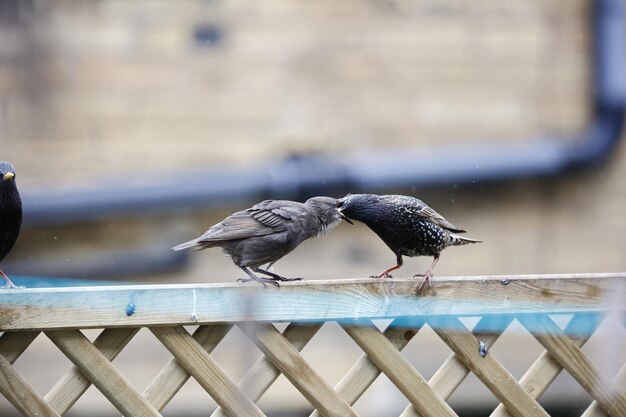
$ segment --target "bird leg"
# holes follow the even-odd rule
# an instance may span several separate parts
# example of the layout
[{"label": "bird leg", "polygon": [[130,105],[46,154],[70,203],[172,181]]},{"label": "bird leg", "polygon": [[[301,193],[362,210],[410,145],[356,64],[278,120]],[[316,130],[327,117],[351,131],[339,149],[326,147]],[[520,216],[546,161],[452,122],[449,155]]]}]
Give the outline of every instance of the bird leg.
[{"label": "bird leg", "polygon": [[427,283],[430,288],[430,280],[429,280],[432,275],[432,272],[439,259],[439,254],[438,254],[436,255],[435,255],[432,263],[426,272],[422,274],[416,274],[412,277],[424,277],[423,281],[418,289],[418,290],[422,288],[424,284],[426,284]]},{"label": "bird leg", "polygon": [[389,272],[393,271],[400,268],[403,264],[403,261],[402,256],[397,256],[397,261],[396,265],[385,270],[379,274],[377,275],[370,276],[370,278],[392,278],[392,275],[389,274]]},{"label": "bird leg", "polygon": [[261,283],[264,287],[268,286],[265,284],[270,283],[278,287],[280,286],[278,282],[274,279],[266,278],[259,277],[256,275],[246,267],[242,266],[240,266],[240,270],[241,269],[251,278],[241,278],[236,281],[240,282],[244,282],[255,281]]},{"label": "bird leg", "polygon": [[6,285],[2,287],[4,288],[7,289],[22,289],[25,287],[18,286],[14,284],[2,270],[0,270],[0,275],[5,279],[6,283]]},{"label": "bird leg", "polygon": [[304,279],[301,277],[289,278],[281,276],[273,272],[267,271],[269,270],[264,270],[258,267],[254,268],[254,272],[256,272],[269,276],[273,278],[273,280],[280,281],[299,281]]}]

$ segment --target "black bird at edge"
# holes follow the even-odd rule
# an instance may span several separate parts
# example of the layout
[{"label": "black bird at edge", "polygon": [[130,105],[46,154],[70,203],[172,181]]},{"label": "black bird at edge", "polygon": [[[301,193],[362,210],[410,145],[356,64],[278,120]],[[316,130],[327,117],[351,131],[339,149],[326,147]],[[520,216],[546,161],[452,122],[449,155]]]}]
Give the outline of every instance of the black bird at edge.
[{"label": "black bird at edge", "polygon": [[[314,197],[303,203],[284,200],[266,200],[248,209],[237,212],[211,227],[200,237],[173,247],[173,251],[190,248],[197,250],[220,246],[231,258],[234,264],[243,270],[250,278],[238,280],[245,282],[254,280],[263,284],[270,283],[279,287],[279,281],[290,281],[299,280],[303,278],[285,278],[268,270],[273,264],[296,248],[302,241],[329,231],[341,222],[343,216],[337,208],[338,200],[330,197]],[[254,273],[260,273],[270,278],[260,277]],[[260,268],[267,264],[266,270]]]},{"label": "black bird at edge", "polygon": [[403,264],[403,256],[413,257],[418,256],[433,256],[434,260],[425,273],[413,275],[425,278],[423,284],[428,282],[434,268],[439,259],[441,251],[447,247],[482,242],[457,235],[466,232],[449,222],[442,216],[419,199],[409,196],[397,195],[349,194],[338,202],[340,212],[349,219],[363,222],[382,239],[385,244],[393,251],[397,258],[396,264],[375,276],[376,278],[391,277],[390,272],[400,268]]},{"label": "black bird at edge", "polygon": [[[16,176],[15,169],[11,163],[4,161],[0,161],[0,260],[1,262],[13,247],[19,234],[22,221],[22,204],[15,180]],[[5,288],[13,289],[22,288],[15,285],[1,269],[0,274],[6,282]]]}]

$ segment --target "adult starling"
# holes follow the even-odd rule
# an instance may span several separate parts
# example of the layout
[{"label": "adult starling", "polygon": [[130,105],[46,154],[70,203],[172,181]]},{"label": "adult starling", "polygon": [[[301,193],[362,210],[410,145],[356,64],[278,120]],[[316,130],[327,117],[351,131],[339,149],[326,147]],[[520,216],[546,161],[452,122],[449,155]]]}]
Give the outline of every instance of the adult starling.
[{"label": "adult starling", "polygon": [[[173,247],[173,251],[191,248],[198,250],[214,247],[221,247],[231,258],[234,264],[240,268],[248,275],[250,279],[239,279],[244,282],[253,280],[263,283],[271,283],[278,286],[278,281],[288,281],[299,280],[303,278],[286,278],[267,270],[277,261],[293,250],[305,240],[324,233],[335,227],[343,217],[337,208],[338,200],[330,197],[314,197],[304,203],[282,200],[266,200],[248,209],[234,213],[210,228],[200,237]],[[269,278],[256,276],[255,272],[268,276]],[[267,269],[260,268],[267,263]]]},{"label": "adult starling", "polygon": [[[22,204],[15,180],[15,168],[8,162],[4,161],[0,161],[0,174],[1,178],[0,185],[0,261],[2,261],[12,248],[18,236],[22,221]],[[6,282],[5,288],[19,288],[0,270],[0,274]]]},{"label": "adult starling", "polygon": [[456,234],[465,232],[452,224],[439,214],[420,200],[414,197],[399,195],[349,194],[338,202],[338,206],[341,213],[350,219],[359,221],[364,223],[381,238],[397,257],[397,264],[379,273],[376,278],[391,277],[388,273],[401,267],[403,263],[402,256],[434,256],[434,261],[425,273],[413,275],[425,277],[424,282],[428,281],[443,249],[449,246],[463,245],[480,241],[459,236]]}]

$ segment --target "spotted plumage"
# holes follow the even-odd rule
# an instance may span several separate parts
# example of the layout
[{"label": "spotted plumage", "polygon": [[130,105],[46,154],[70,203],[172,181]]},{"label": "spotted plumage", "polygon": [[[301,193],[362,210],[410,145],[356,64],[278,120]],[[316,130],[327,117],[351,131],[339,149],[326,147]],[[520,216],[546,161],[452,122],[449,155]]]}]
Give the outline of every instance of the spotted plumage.
[{"label": "spotted plumage", "polygon": [[[8,162],[4,161],[0,161],[0,260],[1,262],[13,247],[19,234],[22,221],[22,204],[15,180],[15,168]],[[21,288],[14,285],[8,277],[0,269],[0,274],[6,282],[6,287],[11,288]]]},{"label": "spotted plumage", "polygon": [[449,246],[463,245],[480,241],[463,237],[457,234],[466,232],[449,222],[442,216],[419,199],[410,196],[396,195],[350,194],[339,201],[339,208],[343,215],[350,219],[365,223],[371,230],[375,232],[394,253],[398,262],[375,277],[390,277],[390,272],[401,267],[403,263],[403,256],[413,257],[418,256],[434,256],[434,261],[425,273],[415,275],[425,277],[425,283],[429,279],[443,249]]}]

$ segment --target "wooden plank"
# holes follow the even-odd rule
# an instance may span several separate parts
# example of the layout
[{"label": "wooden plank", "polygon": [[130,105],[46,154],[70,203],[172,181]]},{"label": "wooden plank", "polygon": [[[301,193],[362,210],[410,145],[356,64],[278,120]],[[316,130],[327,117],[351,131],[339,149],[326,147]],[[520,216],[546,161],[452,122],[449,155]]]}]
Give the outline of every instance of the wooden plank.
[{"label": "wooden plank", "polygon": [[376,327],[369,320],[359,320],[350,324],[342,323],[342,327],[369,357],[372,361],[398,388],[421,414],[433,417],[456,416],[456,414],[445,401],[432,390],[428,383],[410,363]]},{"label": "wooden plank", "polygon": [[[163,285],[24,289],[18,292],[0,289],[0,331],[75,328],[134,327],[160,325],[231,323],[248,320],[252,312],[255,320],[271,322],[286,321],[325,321],[347,318],[394,318],[407,316],[474,315],[532,313],[569,313],[604,310],[607,296],[626,298],[626,286],[615,285],[617,281],[625,281],[626,273],[609,274],[449,277],[433,278],[432,286],[419,289],[420,281],[413,279],[356,279],[283,283],[280,288],[248,284]],[[254,299],[254,311],[250,311],[250,299]]]},{"label": "wooden plank", "polygon": [[[346,401],[350,405],[354,404],[377,378],[381,372],[368,356],[363,354],[336,386],[335,389]],[[420,319],[413,320],[410,324],[401,319],[396,319],[384,330],[384,335],[392,344],[397,350],[402,350],[421,328],[424,322]],[[320,417],[319,411],[314,410],[310,417]]]},{"label": "wooden plank", "polygon": [[[623,397],[626,396],[626,363],[619,371],[612,381],[611,381],[614,391]],[[606,417],[608,416],[604,410],[600,406],[597,401],[594,400],[581,416],[582,417]]]},{"label": "wooden plank", "polygon": [[528,329],[542,329],[541,333],[533,332],[535,337],[558,363],[572,375],[576,380],[599,404],[611,417],[626,417],[626,396],[622,395],[611,390],[609,384],[602,379],[599,373],[583,352],[574,343],[569,337],[564,334],[556,324],[546,315],[534,315],[532,316],[521,316],[517,319]]},{"label": "wooden plank", "polygon": [[[175,358],[171,358],[167,363],[144,391],[143,394],[146,399],[160,411],[167,405],[189,378],[190,374],[186,370]],[[193,338],[209,355],[228,333],[233,326],[229,324],[219,325],[199,326],[193,334]]]},{"label": "wooden plank", "polygon": [[324,417],[357,417],[352,409],[331,386],[326,383],[318,374],[302,357],[289,341],[271,324],[263,324],[259,323],[254,325],[242,324],[238,325],[242,330],[259,348],[271,362],[307,399]]},{"label": "wooden plank", "polygon": [[4,356],[0,355],[0,392],[23,416],[32,417],[40,417],[45,416],[60,417],[58,413],[48,405],[45,401],[15,369],[11,365]]},{"label": "wooden plank", "polygon": [[[520,384],[533,398],[538,399],[560,373],[562,369],[561,365],[553,359],[549,352],[544,351],[534,363],[529,368],[519,381]],[[579,347],[583,346],[601,322],[603,315],[598,315],[592,316],[584,314],[578,314],[571,319],[566,327],[566,333],[575,332],[571,340]],[[489,417],[509,417],[510,415],[505,407],[501,402]],[[585,327],[588,331],[582,331]]]},{"label": "wooden plank", "polygon": [[494,356],[488,353],[483,358],[479,351],[479,341],[472,333],[468,331],[458,318],[454,317],[441,318],[440,326],[433,326],[433,329],[464,363],[501,402],[505,404],[510,413],[516,417],[545,417],[549,416],[541,406],[521,387],[517,381],[500,363]]},{"label": "wooden plank", "polygon": [[[470,371],[456,354],[452,353],[430,379],[429,384],[436,393],[446,400],[447,400],[463,381]],[[480,319],[472,332],[476,338],[484,343],[487,350],[489,349],[505,329],[509,326],[513,319],[511,316],[499,317],[488,316]],[[422,415],[410,404],[399,417],[421,417]]]},{"label": "wooden plank", "polygon": [[49,339],[80,369],[81,373],[89,379],[123,415],[138,417],[150,416],[157,417],[161,414],[151,405],[147,401],[86,337],[79,330],[60,330],[45,332]]},{"label": "wooden plank", "polygon": [[[74,366],[55,384],[44,398],[59,414],[64,415],[84,393],[91,385],[89,379],[83,375],[77,366]],[[112,361],[136,334],[140,330],[137,328],[126,328],[122,329],[104,329],[92,343],[102,354],[108,361]]]},{"label": "wooden plank", "polygon": [[235,384],[195,339],[181,326],[172,327],[154,327],[149,329],[174,356],[190,375],[194,377],[197,381],[226,412],[230,417],[264,417],[263,412],[248,398],[239,390]]},{"label": "wooden plank", "polygon": [[26,350],[39,334],[39,332],[36,331],[32,332],[4,332],[0,338],[0,354],[12,365],[18,357]]},{"label": "wooden plank", "polygon": [[[238,386],[246,396],[250,398],[254,401],[258,401],[261,397],[280,375],[280,371],[268,360],[265,355],[259,359],[240,381]],[[300,324],[290,323],[283,333],[284,338],[298,351],[301,351],[323,325],[321,324]],[[225,413],[219,406],[211,415],[211,417],[226,417]]]}]

